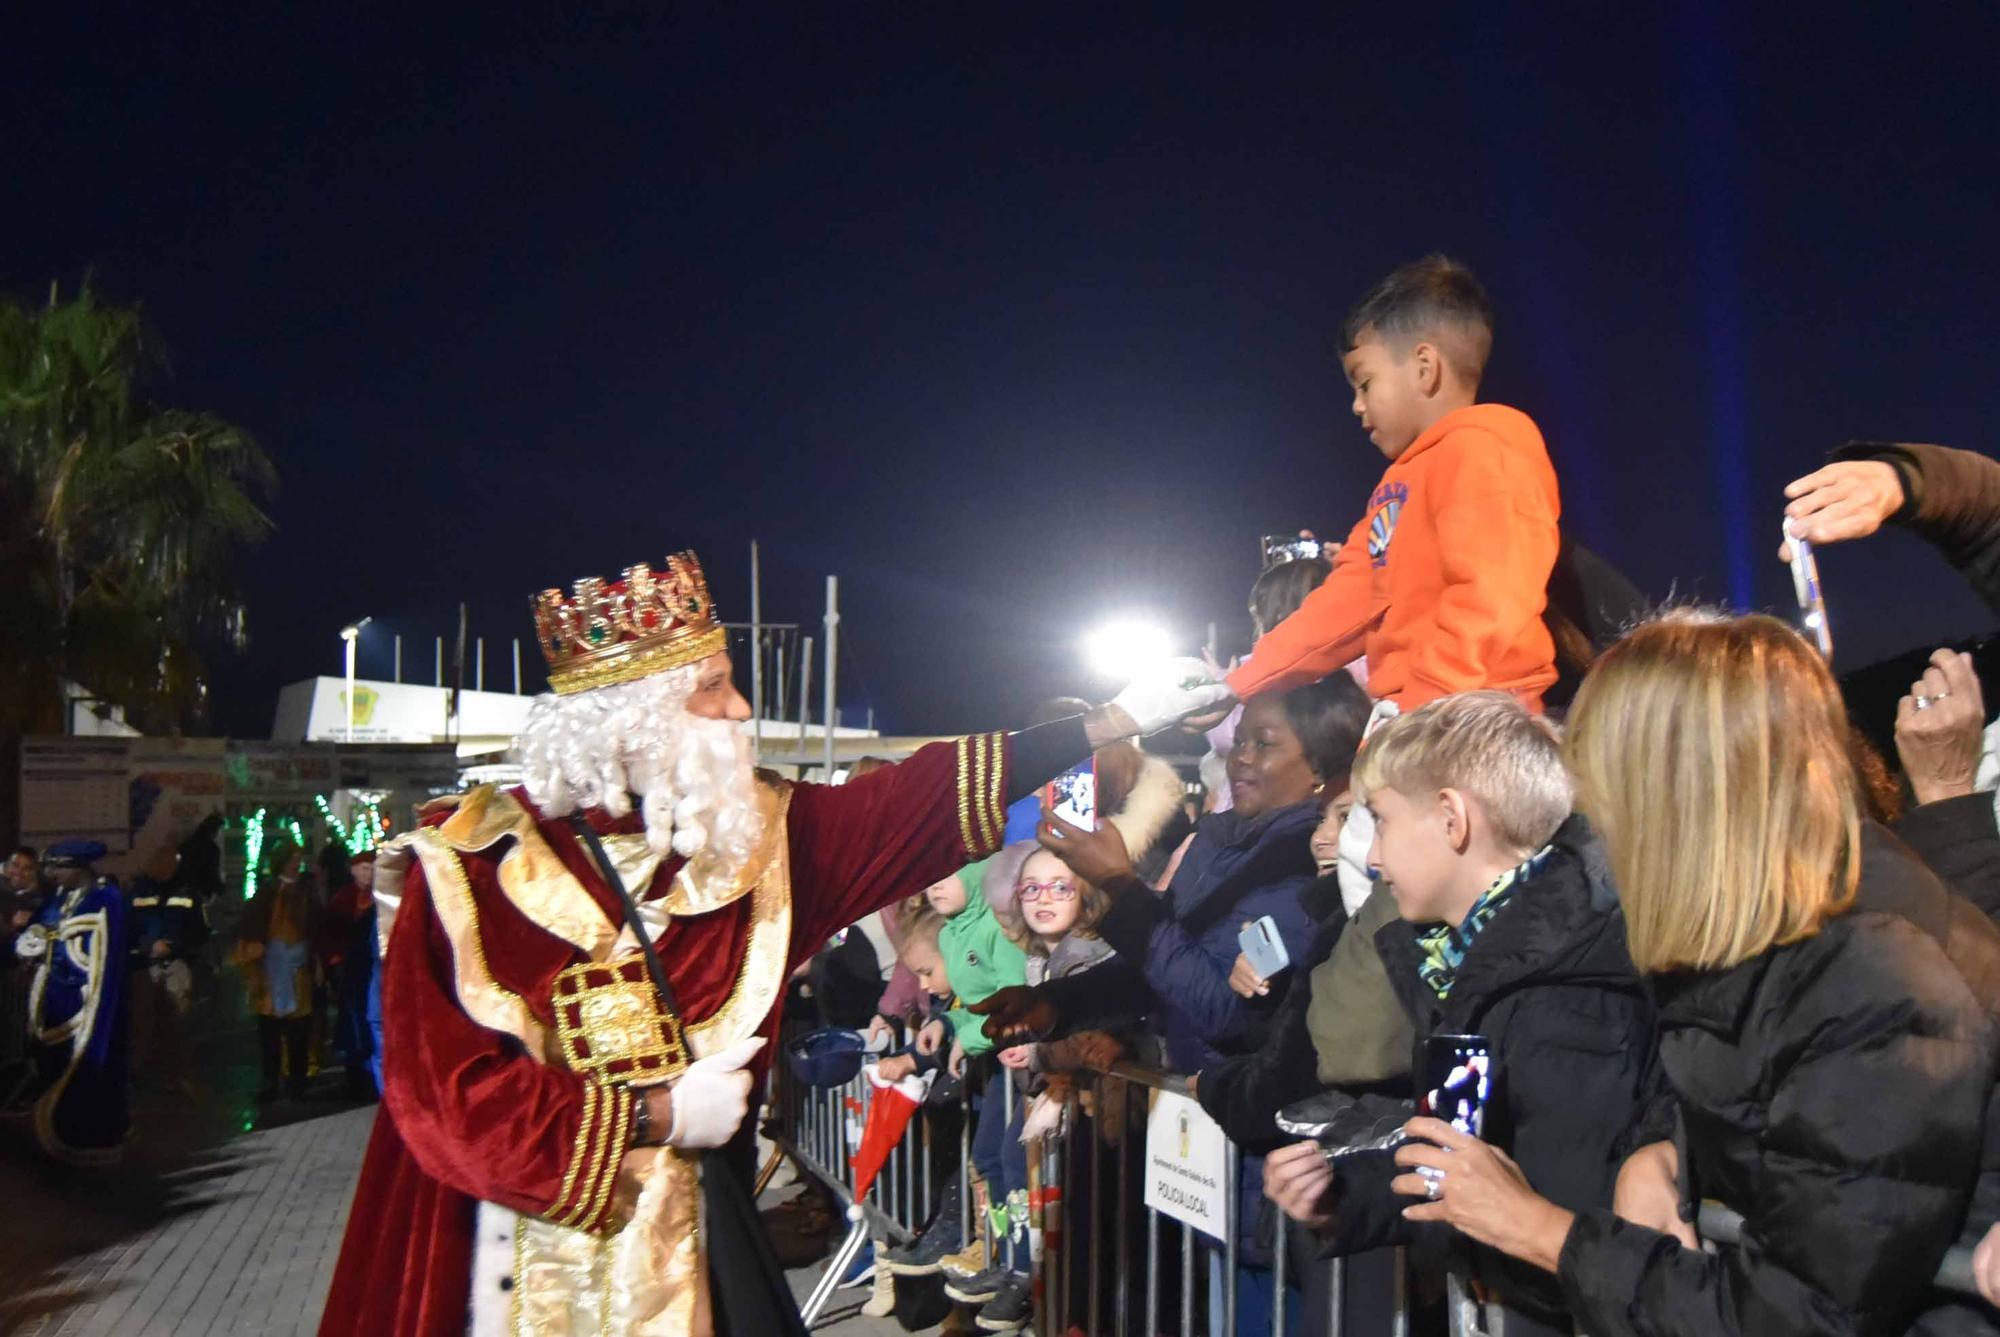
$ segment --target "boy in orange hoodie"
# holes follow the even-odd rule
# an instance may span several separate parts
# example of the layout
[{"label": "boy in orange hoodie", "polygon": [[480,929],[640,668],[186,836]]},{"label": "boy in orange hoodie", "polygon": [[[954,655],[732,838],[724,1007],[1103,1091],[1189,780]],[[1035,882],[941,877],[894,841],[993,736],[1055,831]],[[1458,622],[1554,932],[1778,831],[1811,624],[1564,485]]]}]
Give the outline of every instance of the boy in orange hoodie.
[{"label": "boy in orange hoodie", "polygon": [[1342,329],[1343,367],[1354,392],[1352,410],[1390,464],[1337,556],[1331,576],[1289,617],[1268,632],[1227,680],[1239,699],[1307,684],[1365,655],[1370,693],[1408,711],[1442,696],[1483,687],[1511,691],[1534,711],[1555,675],[1553,642],[1541,618],[1558,545],[1558,483],[1540,431],[1528,416],[1510,407],[1474,402],[1492,341],[1492,312],[1484,291],[1468,269],[1441,255],[1396,269],[1351,311]]}]

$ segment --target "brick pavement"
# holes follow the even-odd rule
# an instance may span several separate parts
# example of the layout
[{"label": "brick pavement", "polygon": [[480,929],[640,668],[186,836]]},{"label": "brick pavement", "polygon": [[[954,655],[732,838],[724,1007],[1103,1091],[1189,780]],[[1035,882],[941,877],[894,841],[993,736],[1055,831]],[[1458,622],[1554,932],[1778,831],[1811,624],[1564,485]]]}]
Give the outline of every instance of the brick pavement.
[{"label": "brick pavement", "polygon": [[[155,1168],[140,1155],[127,1170],[86,1174],[41,1164],[12,1153],[0,1161],[0,1238],[0,1332],[30,1337],[190,1337],[230,1333],[283,1335],[315,1332],[375,1109],[367,1106],[244,1134]],[[866,1288],[839,1292],[817,1332],[858,1335],[901,1332],[892,1321],[869,1320],[856,1313]],[[790,1274],[795,1293],[803,1300],[818,1271],[809,1267]]]}]

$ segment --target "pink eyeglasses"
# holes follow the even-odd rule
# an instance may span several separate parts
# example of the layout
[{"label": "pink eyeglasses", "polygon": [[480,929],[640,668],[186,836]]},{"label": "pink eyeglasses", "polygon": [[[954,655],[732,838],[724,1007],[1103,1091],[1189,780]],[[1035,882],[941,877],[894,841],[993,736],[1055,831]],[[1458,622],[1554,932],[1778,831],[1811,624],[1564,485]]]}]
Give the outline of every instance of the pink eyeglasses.
[{"label": "pink eyeglasses", "polygon": [[1076,883],[1065,880],[1057,880],[1045,883],[1026,882],[1020,885],[1017,893],[1020,900],[1024,902],[1046,899],[1057,901],[1067,901],[1073,899],[1077,893]]}]

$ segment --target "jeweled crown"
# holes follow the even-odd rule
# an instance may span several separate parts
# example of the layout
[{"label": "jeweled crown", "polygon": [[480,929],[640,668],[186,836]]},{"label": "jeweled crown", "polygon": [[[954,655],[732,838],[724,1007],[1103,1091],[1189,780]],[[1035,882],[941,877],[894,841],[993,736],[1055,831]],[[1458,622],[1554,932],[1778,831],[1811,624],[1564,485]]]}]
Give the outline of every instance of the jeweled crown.
[{"label": "jeweled crown", "polygon": [[627,568],[616,582],[593,577],[576,580],[572,597],[555,588],[544,590],[531,600],[538,636],[548,664],[550,687],[561,695],[633,681],[719,653],[726,647],[726,630],[716,622],[703,571],[694,553],[687,551],[667,557],[663,572],[643,563]]}]

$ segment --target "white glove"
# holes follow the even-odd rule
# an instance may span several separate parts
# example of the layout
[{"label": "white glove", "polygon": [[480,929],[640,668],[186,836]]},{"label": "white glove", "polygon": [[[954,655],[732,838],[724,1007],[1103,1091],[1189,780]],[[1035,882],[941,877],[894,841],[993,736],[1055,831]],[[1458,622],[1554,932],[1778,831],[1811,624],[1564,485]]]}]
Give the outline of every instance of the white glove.
[{"label": "white glove", "polygon": [[1024,1145],[1044,1136],[1058,1132],[1062,1126],[1065,1110],[1065,1105],[1054,1100],[1045,1092],[1035,1097],[1024,1116],[1019,1139]]},{"label": "white glove", "polygon": [[49,936],[45,926],[38,924],[32,924],[22,930],[15,940],[14,947],[17,957],[23,960],[33,960],[42,956],[48,948]]},{"label": "white glove", "polygon": [[720,1147],[733,1137],[747,1112],[753,1076],[743,1069],[766,1043],[762,1037],[752,1037],[692,1063],[672,1085],[672,1125],[665,1144],[682,1150]]},{"label": "white glove", "polygon": [[1148,667],[1112,700],[1111,704],[1124,710],[1138,725],[1141,736],[1159,732],[1190,715],[1213,709],[1233,698],[1227,684],[1217,681],[1211,669],[1200,658],[1180,657]]}]

